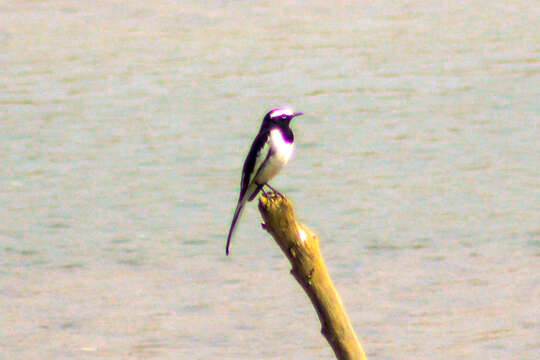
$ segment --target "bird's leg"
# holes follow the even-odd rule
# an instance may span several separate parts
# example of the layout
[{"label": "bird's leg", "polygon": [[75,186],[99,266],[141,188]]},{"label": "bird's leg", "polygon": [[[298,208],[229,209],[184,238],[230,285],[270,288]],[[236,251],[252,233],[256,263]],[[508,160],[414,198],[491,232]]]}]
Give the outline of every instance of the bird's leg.
[{"label": "bird's leg", "polygon": [[274,193],[279,195],[283,197],[283,195],[278,191],[271,186],[267,183],[265,185],[271,189]]},{"label": "bird's leg", "polygon": [[[264,189],[264,185],[265,184],[261,185],[256,182],[254,183],[256,184],[258,189],[260,189],[265,197],[267,197],[268,194],[267,193]],[[258,190],[257,191],[258,193]]]}]

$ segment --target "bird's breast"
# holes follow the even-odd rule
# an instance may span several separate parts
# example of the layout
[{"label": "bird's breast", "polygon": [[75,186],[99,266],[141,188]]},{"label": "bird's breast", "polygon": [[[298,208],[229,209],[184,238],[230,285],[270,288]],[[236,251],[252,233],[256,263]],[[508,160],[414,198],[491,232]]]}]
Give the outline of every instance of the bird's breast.
[{"label": "bird's breast", "polygon": [[271,154],[264,166],[259,172],[255,181],[260,184],[266,183],[276,175],[286,164],[292,155],[294,148],[294,144],[286,141],[283,136],[280,130],[276,128],[271,130],[268,141],[270,148]]},{"label": "bird's breast", "polygon": [[294,148],[294,144],[291,142],[287,142],[284,138],[282,133],[280,129],[275,128],[271,130],[270,135],[270,145],[276,159],[284,165],[288,162],[293,152]]}]

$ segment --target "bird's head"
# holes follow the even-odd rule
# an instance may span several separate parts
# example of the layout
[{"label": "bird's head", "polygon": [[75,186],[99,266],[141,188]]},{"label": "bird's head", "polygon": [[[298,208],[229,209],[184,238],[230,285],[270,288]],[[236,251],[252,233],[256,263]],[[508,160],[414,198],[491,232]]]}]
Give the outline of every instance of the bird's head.
[{"label": "bird's head", "polygon": [[263,121],[268,124],[289,125],[292,119],[303,114],[302,112],[296,112],[289,106],[284,106],[282,107],[274,108],[267,113]]}]

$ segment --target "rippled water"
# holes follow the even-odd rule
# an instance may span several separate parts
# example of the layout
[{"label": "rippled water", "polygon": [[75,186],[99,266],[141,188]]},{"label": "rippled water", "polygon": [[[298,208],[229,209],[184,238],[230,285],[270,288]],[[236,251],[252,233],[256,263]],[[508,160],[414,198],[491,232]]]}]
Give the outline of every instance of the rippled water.
[{"label": "rippled water", "polygon": [[300,359],[333,357],[310,303],[288,272],[289,266],[274,243],[260,228],[255,203],[245,212],[228,259],[224,255],[225,238],[236,200],[242,163],[262,116],[268,109],[288,102],[307,115],[294,121],[298,149],[288,168],[272,183],[294,201],[299,218],[319,234],[326,261],[369,359],[446,359],[460,356],[475,359],[536,359],[539,353],[540,179],[539,173],[540,63],[539,6],[530,1],[416,2],[310,2],[172,1],[152,2],[0,1],[0,357],[8,359],[51,358]]}]

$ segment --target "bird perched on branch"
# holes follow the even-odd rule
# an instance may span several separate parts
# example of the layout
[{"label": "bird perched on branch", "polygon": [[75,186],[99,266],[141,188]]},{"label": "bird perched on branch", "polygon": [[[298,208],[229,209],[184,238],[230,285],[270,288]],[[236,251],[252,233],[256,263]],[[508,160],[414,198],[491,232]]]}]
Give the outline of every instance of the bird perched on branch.
[{"label": "bird perched on branch", "polygon": [[226,254],[228,255],[231,241],[235,228],[244,208],[245,203],[254,199],[261,190],[264,192],[263,186],[267,186],[274,191],[276,191],[267,183],[285,166],[292,154],[294,147],[294,135],[289,125],[292,119],[303,114],[300,112],[294,112],[292,108],[288,106],[284,106],[270,110],[264,117],[259,131],[252,144],[249,152],[245,160],[242,173],[240,194],[229,231],[226,247]]}]

